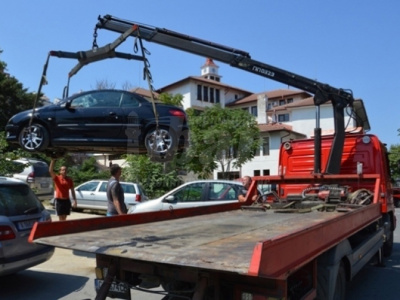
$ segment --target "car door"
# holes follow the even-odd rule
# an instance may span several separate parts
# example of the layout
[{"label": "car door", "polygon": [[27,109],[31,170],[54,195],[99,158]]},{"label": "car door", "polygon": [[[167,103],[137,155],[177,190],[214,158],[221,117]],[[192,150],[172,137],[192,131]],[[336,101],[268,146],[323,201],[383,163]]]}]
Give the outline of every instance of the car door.
[{"label": "car door", "polygon": [[103,145],[114,145],[122,142],[118,138],[122,129],[122,111],[120,107],[121,91],[104,91],[100,90],[88,93],[84,93],[68,100],[68,104],[60,108],[56,111],[54,123],[56,127],[56,130],[53,129],[53,136],[52,140],[54,145],[62,146],[63,145],[70,146],[75,144],[79,146],[82,143],[95,146],[100,144]]},{"label": "car door", "polygon": [[93,205],[102,210],[107,210],[108,206],[107,191],[108,181],[101,181],[99,185],[99,187],[96,193],[95,192],[95,197]]},{"label": "car door", "polygon": [[121,186],[124,191],[124,195],[125,203],[128,209],[132,206],[137,204],[136,200],[136,196],[137,192],[134,185],[130,183],[128,183],[120,182]]},{"label": "car door", "polygon": [[89,181],[75,188],[75,192],[77,200],[77,204],[78,208],[85,208],[92,209],[96,207],[96,194],[100,182],[98,181]]},{"label": "car door", "polygon": [[140,138],[142,133],[143,125],[148,122],[149,119],[154,119],[154,114],[152,108],[147,101],[140,98],[135,94],[126,92],[122,94],[121,107],[123,114],[123,122],[121,134],[121,138],[125,140],[128,148],[132,148],[134,149],[138,147]]}]

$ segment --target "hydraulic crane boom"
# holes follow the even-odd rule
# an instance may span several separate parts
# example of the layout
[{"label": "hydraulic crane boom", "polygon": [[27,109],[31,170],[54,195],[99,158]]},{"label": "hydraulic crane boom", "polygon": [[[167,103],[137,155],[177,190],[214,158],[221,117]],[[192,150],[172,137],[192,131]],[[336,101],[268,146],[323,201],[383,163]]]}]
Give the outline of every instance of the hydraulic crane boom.
[{"label": "hydraulic crane boom", "polygon": [[[154,42],[166,46],[213,59],[228,64],[232,66],[306,91],[314,94],[314,103],[317,107],[317,114],[319,114],[319,105],[331,101],[333,107],[334,115],[335,137],[325,173],[338,174],[340,170],[340,164],[345,133],[344,122],[344,109],[348,106],[352,107],[354,100],[351,91],[335,88],[328,85],[290,72],[252,59],[249,53],[244,51],[229,47],[169,30],[120,19],[109,15],[102,16],[104,17],[99,16],[96,28],[110,30],[119,33],[123,33],[133,27],[137,30],[132,31],[131,36],[137,37],[145,40],[149,42]],[[321,131],[318,125],[315,131],[315,162],[314,173],[321,173],[320,166],[320,153]]]}]

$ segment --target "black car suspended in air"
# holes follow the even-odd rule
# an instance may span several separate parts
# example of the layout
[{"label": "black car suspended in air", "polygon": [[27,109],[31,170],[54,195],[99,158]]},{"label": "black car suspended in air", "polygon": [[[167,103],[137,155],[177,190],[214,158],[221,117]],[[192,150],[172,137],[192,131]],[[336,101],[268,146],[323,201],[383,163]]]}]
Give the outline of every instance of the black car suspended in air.
[{"label": "black car suspended in air", "polygon": [[169,159],[178,151],[184,150],[188,143],[188,128],[186,115],[183,109],[175,106],[158,103],[152,103],[139,95],[131,92],[119,90],[95,90],[76,94],[57,103],[21,112],[11,117],[6,126],[6,140],[11,143],[20,145],[24,150],[32,152],[44,152],[50,155],[68,152],[124,153],[148,153],[152,159]]}]

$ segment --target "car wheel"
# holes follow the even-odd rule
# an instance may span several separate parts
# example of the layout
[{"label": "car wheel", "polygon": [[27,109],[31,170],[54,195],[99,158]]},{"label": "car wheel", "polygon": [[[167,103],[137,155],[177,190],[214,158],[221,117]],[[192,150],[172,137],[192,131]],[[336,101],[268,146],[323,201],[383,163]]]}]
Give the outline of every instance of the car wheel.
[{"label": "car wheel", "polygon": [[28,125],[23,128],[19,136],[19,144],[24,150],[32,152],[39,151],[46,149],[49,143],[49,135],[47,129],[43,126],[39,124],[33,124],[30,126]]},{"label": "car wheel", "polygon": [[145,140],[145,144],[148,154],[152,160],[163,161],[170,159],[174,155],[176,151],[177,145],[177,141],[175,133],[165,128],[161,128],[157,129],[153,128],[146,135]]}]

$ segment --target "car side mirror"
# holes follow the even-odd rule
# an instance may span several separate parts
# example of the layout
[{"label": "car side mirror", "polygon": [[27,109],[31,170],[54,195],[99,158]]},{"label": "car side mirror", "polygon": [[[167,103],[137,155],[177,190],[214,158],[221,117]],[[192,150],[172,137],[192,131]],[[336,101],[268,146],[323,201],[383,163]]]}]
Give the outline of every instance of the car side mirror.
[{"label": "car side mirror", "polygon": [[163,202],[170,203],[174,203],[175,201],[176,203],[175,198],[173,195],[171,195],[167,196],[167,197],[163,199]]}]

